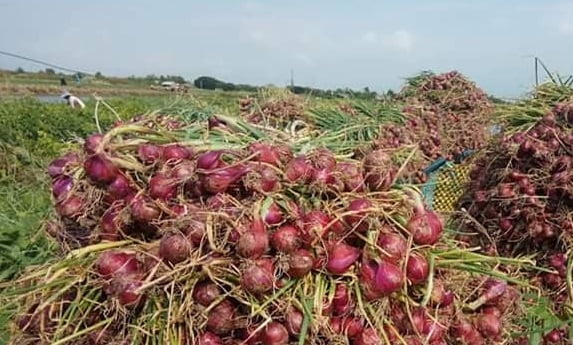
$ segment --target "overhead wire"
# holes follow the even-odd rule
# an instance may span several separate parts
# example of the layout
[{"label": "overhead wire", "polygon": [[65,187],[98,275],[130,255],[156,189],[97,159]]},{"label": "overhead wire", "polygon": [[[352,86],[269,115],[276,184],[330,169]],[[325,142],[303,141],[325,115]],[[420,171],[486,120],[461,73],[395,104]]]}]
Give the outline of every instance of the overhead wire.
[{"label": "overhead wire", "polygon": [[0,55],[3,55],[28,61],[58,69],[59,70],[87,75],[92,75],[92,73],[90,73],[73,69],[54,64],[44,61],[17,54],[1,50],[0,51]]}]

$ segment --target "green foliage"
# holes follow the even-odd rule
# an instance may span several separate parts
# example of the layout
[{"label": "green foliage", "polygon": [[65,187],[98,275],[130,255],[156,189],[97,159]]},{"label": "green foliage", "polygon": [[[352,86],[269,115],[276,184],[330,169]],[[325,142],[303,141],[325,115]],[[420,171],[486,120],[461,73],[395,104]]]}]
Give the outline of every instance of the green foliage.
[{"label": "green foliage", "polygon": [[566,78],[562,78],[556,75],[554,81],[544,83],[540,85],[533,91],[532,96],[533,101],[551,106],[561,102],[567,102],[573,100],[573,75]]},{"label": "green foliage", "polygon": [[503,123],[508,131],[514,131],[529,127],[538,121],[554,106],[559,103],[573,101],[573,77],[563,78],[557,75],[551,75],[551,80],[540,85],[532,91],[529,98],[521,100],[515,103],[510,103],[498,104],[494,115],[499,123]]},{"label": "green foliage", "polygon": [[[349,88],[333,90],[326,90],[302,86],[294,85],[286,88],[294,94],[311,95],[315,97],[331,99],[338,98],[349,98],[363,100],[372,100],[377,97],[377,93],[371,90],[367,87],[360,91],[351,90]],[[194,86],[200,89],[211,90],[219,89],[225,91],[236,91],[255,92],[261,88],[254,86],[243,84],[236,84],[225,82],[209,76],[201,76],[194,80]]]},{"label": "green foliage", "polygon": [[370,91],[368,87],[365,88],[361,91],[354,90],[347,88],[343,89],[329,90],[325,90],[307,87],[300,86],[294,86],[287,88],[296,94],[306,94],[321,98],[333,99],[337,99],[348,98],[358,100],[372,100],[377,97],[377,93],[373,91]]},{"label": "green foliage", "polygon": [[498,105],[504,104],[508,104],[508,102],[501,98],[491,95],[489,95],[488,98],[492,103]]},{"label": "green foliage", "polygon": [[406,78],[406,83],[408,88],[409,87],[416,88],[421,86],[425,81],[432,77],[436,75],[433,71],[428,70],[424,70],[418,74],[408,78]]},{"label": "green foliage", "polygon": [[197,88],[210,90],[214,90],[218,88],[222,88],[222,87],[225,83],[214,78],[205,76],[203,76],[194,80],[194,84]]},{"label": "green foliage", "polygon": [[528,335],[530,345],[538,345],[543,344],[543,336],[555,328],[559,328],[565,326],[571,327],[573,324],[573,319],[568,315],[556,315],[555,311],[552,308],[553,302],[549,297],[541,295],[538,293],[528,293],[524,295],[522,307],[524,311],[525,318],[519,322],[521,327],[528,332],[522,335]]},{"label": "green foliage", "polygon": [[406,83],[403,87],[399,93],[399,96],[406,98],[415,95],[419,87],[426,81],[430,78],[436,75],[433,71],[425,70],[413,76],[406,79]]},{"label": "green foliage", "polygon": [[168,81],[173,81],[177,83],[183,84],[187,82],[186,81],[183,77],[175,75],[162,75],[159,77],[159,81],[161,82]]},{"label": "green foliage", "polygon": [[[94,118],[94,105],[90,104],[83,110],[73,109],[64,104],[51,104],[41,103],[33,99],[21,99],[0,102],[0,143],[4,148],[11,147],[13,151],[23,153],[21,164],[35,163],[33,158],[40,158],[39,165],[44,164],[43,158],[57,155],[63,147],[63,143],[82,138],[97,130]],[[146,109],[145,103],[129,101],[111,101],[112,106],[117,105],[121,113],[131,116]],[[107,108],[99,107],[99,120],[102,127],[107,127],[115,120],[114,116]],[[32,159],[25,159],[26,154],[32,155]],[[0,166],[0,170],[7,167]]]},{"label": "green foliage", "polygon": [[[10,160],[12,164],[9,168],[0,167],[0,283],[21,274],[28,266],[41,264],[53,257],[55,248],[52,244],[42,233],[41,224],[51,210],[51,203],[48,186],[43,170],[34,165],[30,165],[29,161],[34,159],[29,154],[25,155],[28,162],[23,163],[18,160],[23,158],[9,154],[0,147],[0,152],[3,156],[2,161]],[[9,308],[3,308],[0,312],[0,344],[6,343],[7,328],[9,327],[13,311]],[[20,148],[20,156],[27,150]]]},{"label": "green foliage", "polygon": [[350,103],[356,114],[350,115],[339,108],[331,105],[327,105],[320,107],[310,108],[308,115],[309,118],[317,128],[326,133],[321,137],[328,148],[333,149],[339,152],[351,152],[355,148],[370,142],[378,137],[380,126],[386,123],[404,123],[404,118],[398,106],[360,101]]},{"label": "green foliage", "polygon": [[194,80],[194,86],[200,89],[213,90],[220,89],[226,91],[242,91],[253,92],[257,91],[257,87],[243,84],[238,84],[228,83],[209,76],[201,76]]},{"label": "green foliage", "polygon": [[50,211],[51,207],[50,197],[48,192],[49,188],[44,183],[38,186],[20,184],[8,177],[0,179],[0,222],[1,226],[0,231],[0,281],[10,278],[21,272],[27,266],[41,263],[51,256],[52,250],[46,238],[41,235],[40,223]]}]

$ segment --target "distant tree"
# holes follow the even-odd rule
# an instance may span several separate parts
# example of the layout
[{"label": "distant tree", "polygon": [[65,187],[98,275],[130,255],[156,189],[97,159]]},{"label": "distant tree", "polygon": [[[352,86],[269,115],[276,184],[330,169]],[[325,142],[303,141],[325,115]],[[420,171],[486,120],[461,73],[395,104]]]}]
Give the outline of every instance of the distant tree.
[{"label": "distant tree", "polygon": [[218,88],[222,89],[225,83],[221,81],[211,77],[206,76],[202,76],[194,80],[194,84],[197,88],[204,89],[213,90]]},{"label": "distant tree", "polygon": [[507,104],[508,102],[498,97],[491,95],[488,96],[488,97],[491,102],[495,104]]},{"label": "distant tree", "polygon": [[16,73],[25,73],[24,69],[20,67],[18,67],[16,71]]},{"label": "distant tree", "polygon": [[46,68],[45,71],[45,73],[50,75],[54,75],[56,74],[54,69],[50,68]]},{"label": "distant tree", "polygon": [[168,81],[173,81],[180,84],[185,84],[186,82],[186,81],[183,77],[174,75],[172,76],[168,76],[170,75],[166,76],[166,79],[170,80]]},{"label": "distant tree", "polygon": [[256,92],[258,89],[258,87],[246,84],[234,84],[235,89],[237,90],[249,92]]},{"label": "distant tree", "polygon": [[231,83],[223,83],[221,87],[224,91],[233,91],[237,89],[235,85]]},{"label": "distant tree", "polygon": [[97,71],[95,74],[95,77],[98,78],[102,78],[103,76],[101,72]]}]

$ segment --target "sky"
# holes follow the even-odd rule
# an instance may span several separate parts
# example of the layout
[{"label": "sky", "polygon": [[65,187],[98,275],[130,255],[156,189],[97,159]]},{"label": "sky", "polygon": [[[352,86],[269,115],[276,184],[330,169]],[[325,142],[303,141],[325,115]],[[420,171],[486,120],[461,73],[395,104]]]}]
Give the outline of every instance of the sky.
[{"label": "sky", "polygon": [[[205,75],[236,83],[287,85],[293,70],[295,84],[321,88],[368,88],[378,91],[400,88],[406,78],[425,70],[443,72],[455,69],[465,74],[488,92],[501,97],[517,97],[528,91],[534,83],[533,56],[538,56],[552,70],[568,75],[573,73],[573,0],[406,0],[402,1],[334,0],[279,1],[271,0],[154,1],[148,0],[97,1],[45,0],[0,0],[0,49],[88,72],[122,76],[156,74],[180,75],[190,80]],[[33,70],[45,67],[0,55],[0,68]]]}]

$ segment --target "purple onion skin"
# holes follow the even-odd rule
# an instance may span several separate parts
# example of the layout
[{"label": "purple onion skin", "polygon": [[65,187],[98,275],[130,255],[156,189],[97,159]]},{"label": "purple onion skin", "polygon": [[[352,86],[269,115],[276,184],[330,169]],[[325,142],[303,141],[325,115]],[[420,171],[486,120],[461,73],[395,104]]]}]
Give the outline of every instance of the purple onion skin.
[{"label": "purple onion skin", "polygon": [[312,270],[314,265],[314,258],[313,254],[309,251],[305,249],[299,249],[290,255],[288,260],[289,266],[288,272],[291,277],[296,278],[302,278]]},{"label": "purple onion skin", "polygon": [[261,266],[255,264],[250,266],[244,270],[241,279],[241,286],[246,290],[256,295],[265,293],[270,291],[273,289],[274,279],[273,272]]},{"label": "purple onion skin", "polygon": [[213,151],[209,151],[202,154],[198,156],[197,161],[197,169],[211,170],[221,168],[223,164],[221,157],[225,152],[222,150],[215,150]]},{"label": "purple onion skin", "polygon": [[199,336],[197,345],[223,345],[223,343],[222,339],[218,336],[212,333],[207,331]]},{"label": "purple onion skin", "polygon": [[193,293],[193,297],[194,301],[206,307],[217,300],[221,294],[219,289],[216,284],[209,282],[203,282],[196,285]]},{"label": "purple onion skin", "polygon": [[403,281],[403,273],[398,266],[389,262],[382,261],[378,266],[375,277],[375,282],[374,286],[376,290],[385,295],[388,295],[400,289],[402,285]]},{"label": "purple onion skin", "polygon": [[138,147],[138,155],[141,161],[146,164],[153,164],[162,159],[163,153],[163,148],[157,145],[151,144],[143,144]]},{"label": "purple onion skin", "polygon": [[190,158],[192,154],[191,150],[189,148],[175,144],[173,145],[167,145],[163,147],[163,158],[167,161],[171,161],[176,162]]},{"label": "purple onion skin", "polygon": [[407,229],[413,234],[414,243],[421,245],[435,245],[439,240],[443,232],[443,225],[437,214],[432,211],[426,210],[415,215],[414,215],[407,225]]},{"label": "purple onion skin", "polygon": [[65,155],[52,161],[48,167],[47,172],[50,177],[55,178],[64,174],[67,166],[70,165],[75,164],[79,162],[79,157],[77,153],[73,152],[70,152]]},{"label": "purple onion skin", "polygon": [[350,269],[350,268],[356,261],[360,255],[360,251],[356,248],[348,245],[344,243],[335,244],[329,252],[329,256],[327,264],[327,268],[331,273],[336,274],[343,274]]},{"label": "purple onion skin", "polygon": [[412,284],[420,284],[424,283],[427,279],[429,274],[429,266],[426,258],[419,254],[411,254],[408,259],[406,267],[406,273],[408,278]]},{"label": "purple onion skin", "polygon": [[60,201],[56,205],[56,211],[60,216],[72,219],[79,217],[84,212],[85,208],[84,200],[79,197],[72,194],[67,196],[67,197]]},{"label": "purple onion skin", "polygon": [[181,234],[176,234],[163,237],[160,242],[160,248],[159,253],[162,258],[168,262],[174,265],[178,263],[182,262],[188,259],[191,255],[192,245],[190,240]]},{"label": "purple onion skin", "polygon": [[383,251],[384,249],[384,258],[388,261],[395,263],[399,262],[403,257],[407,250],[407,242],[405,238],[398,234],[394,233],[384,233],[379,236],[378,240],[378,244]]},{"label": "purple onion skin", "polygon": [[150,179],[148,190],[149,195],[152,199],[156,199],[166,201],[174,198],[177,194],[177,185],[176,180],[169,177],[163,174],[157,174]]},{"label": "purple onion skin", "polygon": [[125,202],[119,201],[113,204],[106,210],[102,216],[101,220],[101,224],[100,239],[108,241],[116,241],[121,239],[122,235],[123,228],[126,224],[125,225],[125,220],[122,219],[121,214],[125,207]]},{"label": "purple onion skin", "polygon": [[131,200],[130,207],[131,213],[134,218],[139,221],[146,222],[150,222],[158,219],[161,214],[161,210],[150,200],[146,197],[139,195]]},{"label": "purple onion skin", "polygon": [[224,300],[216,306],[209,312],[206,326],[208,330],[218,335],[225,335],[230,333],[234,328],[236,313],[236,309],[234,305],[228,300]]},{"label": "purple onion skin", "polygon": [[66,198],[69,193],[73,187],[73,179],[69,177],[65,176],[60,176],[53,181],[52,188],[52,193],[56,201],[60,201]]},{"label": "purple onion skin", "polygon": [[287,345],[289,338],[289,334],[287,328],[283,325],[277,322],[270,322],[265,329],[262,335],[262,341],[263,345]]},{"label": "purple onion skin", "polygon": [[283,220],[283,214],[281,209],[276,203],[272,203],[268,208],[264,210],[263,220],[264,220],[266,224],[271,225],[275,225],[280,224]]},{"label": "purple onion skin", "polygon": [[116,276],[122,276],[137,273],[140,269],[140,264],[137,259],[135,254],[119,251],[106,251],[100,255],[96,264],[97,272],[105,279],[109,279]]},{"label": "purple onion skin", "polygon": [[300,232],[295,226],[289,225],[284,225],[277,229],[271,236],[271,243],[272,247],[279,251],[286,253],[290,253],[295,251],[301,247],[302,243]]},{"label": "purple onion skin", "polygon": [[101,155],[96,154],[88,158],[84,163],[84,169],[88,177],[94,182],[98,184],[106,185],[114,181],[118,174],[118,170],[109,159]]},{"label": "purple onion skin", "polygon": [[88,154],[92,154],[97,152],[100,145],[102,141],[104,136],[102,134],[96,133],[87,137],[84,144],[84,149]]},{"label": "purple onion skin", "polygon": [[123,174],[118,174],[116,178],[108,185],[107,189],[109,196],[113,201],[118,200],[122,200],[135,193],[130,184],[130,182]]}]

